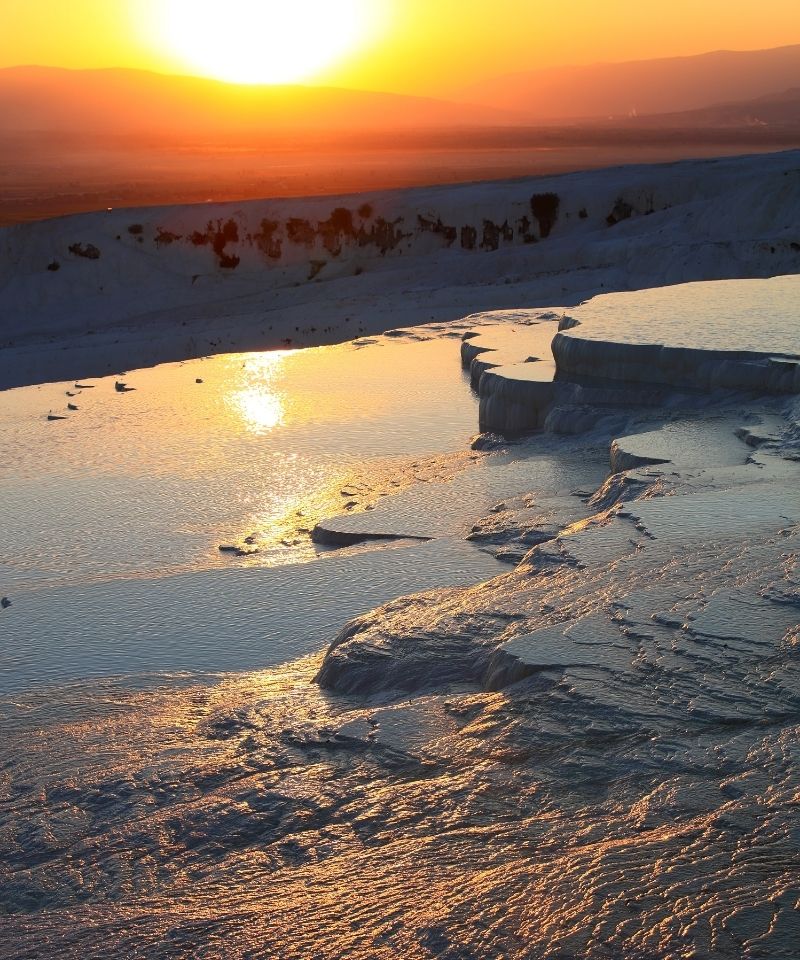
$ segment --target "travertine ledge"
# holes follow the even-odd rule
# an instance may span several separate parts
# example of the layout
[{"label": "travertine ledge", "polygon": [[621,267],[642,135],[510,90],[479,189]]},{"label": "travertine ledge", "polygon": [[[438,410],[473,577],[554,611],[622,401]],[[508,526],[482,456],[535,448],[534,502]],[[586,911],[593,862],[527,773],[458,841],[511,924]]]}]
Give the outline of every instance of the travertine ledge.
[{"label": "travertine ledge", "polygon": [[[800,299],[800,277],[794,275],[764,280],[713,281],[596,297],[562,317],[552,344],[553,364],[516,362],[503,366],[492,365],[492,353],[475,353],[472,365],[488,357],[478,381],[481,430],[511,434],[552,427],[561,432],[590,427],[606,406],[659,404],[670,391],[698,392],[733,391],[755,394],[800,394],[800,328],[796,306]],[[506,353],[505,343],[492,347],[492,331],[464,344],[480,344],[484,352],[495,349],[498,358]]]}]

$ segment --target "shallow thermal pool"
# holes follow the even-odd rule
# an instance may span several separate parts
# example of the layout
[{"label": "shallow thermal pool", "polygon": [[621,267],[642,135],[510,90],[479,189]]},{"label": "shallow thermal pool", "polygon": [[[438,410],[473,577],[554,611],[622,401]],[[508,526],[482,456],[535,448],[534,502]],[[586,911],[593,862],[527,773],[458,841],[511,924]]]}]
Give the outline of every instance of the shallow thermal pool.
[{"label": "shallow thermal pool", "polygon": [[[341,552],[313,545],[309,532],[318,517],[371,506],[411,483],[446,478],[474,460],[467,443],[476,423],[475,400],[458,362],[458,340],[448,336],[426,340],[398,338],[301,351],[223,356],[129,372],[116,378],[35,386],[0,393],[0,434],[3,438],[0,480],[4,548],[0,565],[0,593],[13,601],[0,620],[0,692],[102,676],[225,672],[265,667],[320,650],[347,620],[398,594],[485,579],[499,570],[495,560],[469,543],[449,541],[431,545],[401,540]],[[220,551],[220,546],[240,547],[242,555]],[[47,420],[49,410],[67,419]],[[134,389],[116,390],[117,379]]]},{"label": "shallow thermal pool", "polygon": [[[476,427],[475,400],[458,366],[458,341],[448,338],[424,341],[384,340],[360,348],[352,344],[300,351],[229,355],[129,372],[120,378],[134,390],[117,392],[114,377],[85,381],[91,388],[77,391],[73,381],[0,392],[0,480],[4,549],[0,567],[0,589],[7,593],[121,577],[150,576],[231,565],[234,560],[217,549],[254,534],[259,550],[248,562],[280,564],[314,556],[307,538],[293,536],[319,512],[332,513],[379,492],[391,491],[412,478],[420,459],[442,453],[463,454]],[[47,421],[48,411],[68,419]]]}]

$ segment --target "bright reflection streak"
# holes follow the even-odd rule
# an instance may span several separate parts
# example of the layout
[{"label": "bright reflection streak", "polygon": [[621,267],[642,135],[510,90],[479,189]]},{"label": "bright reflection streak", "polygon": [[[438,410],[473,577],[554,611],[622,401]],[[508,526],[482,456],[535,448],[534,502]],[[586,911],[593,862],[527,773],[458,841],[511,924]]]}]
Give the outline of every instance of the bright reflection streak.
[{"label": "bright reflection streak", "polygon": [[276,389],[275,379],[285,359],[288,355],[288,351],[274,351],[248,357],[244,364],[244,374],[242,378],[246,385],[231,395],[229,401],[251,432],[261,434],[269,432],[284,421],[284,399]]}]

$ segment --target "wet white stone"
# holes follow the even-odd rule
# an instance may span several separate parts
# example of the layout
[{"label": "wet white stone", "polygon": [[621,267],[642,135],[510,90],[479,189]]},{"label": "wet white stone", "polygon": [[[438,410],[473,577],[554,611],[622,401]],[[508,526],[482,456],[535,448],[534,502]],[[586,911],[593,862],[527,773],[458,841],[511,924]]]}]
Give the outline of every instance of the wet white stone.
[{"label": "wet white stone", "polygon": [[702,468],[712,464],[716,466],[728,466],[743,465],[752,451],[735,435],[741,421],[734,416],[726,418],[710,415],[700,419],[668,422],[656,429],[628,435],[614,440],[611,449],[611,465],[612,473],[645,465],[672,462],[682,468]]}]

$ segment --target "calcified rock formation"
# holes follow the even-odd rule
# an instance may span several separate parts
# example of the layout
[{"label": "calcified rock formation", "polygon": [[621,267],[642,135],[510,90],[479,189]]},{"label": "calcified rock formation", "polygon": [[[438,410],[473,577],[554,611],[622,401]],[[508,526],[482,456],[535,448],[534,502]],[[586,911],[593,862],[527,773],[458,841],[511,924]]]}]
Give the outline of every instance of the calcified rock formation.
[{"label": "calcified rock formation", "polygon": [[[113,644],[100,637],[106,664],[141,663],[146,639],[204,638],[231,667],[241,646],[258,649],[276,669],[174,685],[154,677],[128,691],[116,681],[17,692],[3,703],[0,885],[4,958],[39,958],[44,944],[58,957],[225,956],[378,960],[448,958],[534,960],[794,959],[798,937],[797,735],[800,718],[800,578],[800,404],[796,396],[682,390],[605,381],[603,409],[556,405],[544,419],[573,436],[545,432],[511,443],[492,437],[490,453],[466,452],[416,472],[402,492],[323,524],[351,538],[424,536],[426,543],[371,553],[294,568],[288,579],[272,569],[201,577],[104,583],[59,603],[57,591],[38,590],[10,608],[2,623],[22,649],[44,625],[58,636],[57,658],[74,657],[94,604],[112,604],[119,622]],[[556,331],[552,318],[515,316],[499,334],[480,316],[448,327],[392,331],[397,336],[481,334],[464,342],[472,364],[493,344]],[[422,583],[474,584],[396,598],[349,622],[324,655],[315,652],[332,623]]]},{"label": "calcified rock formation", "polygon": [[[443,799],[449,753],[460,754],[458,792],[487,831],[481,845],[482,881],[448,900],[446,925],[454,941],[479,953],[490,944],[512,957],[614,956],[620,957],[790,957],[798,934],[798,852],[793,804],[800,778],[793,752],[800,712],[800,674],[796,662],[800,597],[796,566],[800,529],[797,464],[763,455],[749,465],[680,471],[680,436],[674,431],[676,463],[613,477],[594,497],[599,513],[530,551],[513,573],[479,587],[394,602],[349,626],[331,647],[317,679],[331,689],[370,698],[399,688],[408,696],[460,686],[488,692],[450,697],[461,733],[429,752],[427,761],[444,765],[436,793]],[[469,913],[485,918],[479,929],[469,926]],[[712,424],[705,433],[712,442],[719,427]]]},{"label": "calcified rock formation", "polygon": [[800,362],[797,303],[800,296],[800,278],[792,275],[759,282],[734,280],[723,283],[702,283],[595,298],[565,317],[553,342],[553,352],[560,375],[710,390],[720,388],[765,393],[800,393]]},{"label": "calcified rock formation", "polygon": [[[457,822],[481,833],[460,855],[481,859],[481,878],[461,884],[438,919],[451,944],[467,956],[663,958],[791,958],[800,934],[800,852],[794,808],[800,777],[794,746],[800,718],[800,581],[797,570],[800,534],[800,405],[795,398],[754,399],[751,392],[782,393],[792,385],[800,344],[790,312],[784,327],[775,304],[753,315],[752,330],[763,330],[762,349],[752,349],[738,316],[725,309],[728,290],[719,289],[720,318],[710,306],[699,325],[689,313],[670,327],[697,345],[647,343],[647,319],[634,308],[662,294],[625,298],[636,319],[619,349],[589,320],[560,334],[564,355],[583,358],[606,383],[606,417],[650,419],[611,443],[612,474],[571,515],[561,499],[560,525],[536,524],[539,537],[511,573],[476,587],[399,599],[350,624],[331,645],[316,679],[327,689],[359,698],[430,695],[446,690],[460,732],[439,742],[425,756],[436,767],[437,803],[461,804]],[[522,547],[531,530],[529,501],[498,505],[476,530],[478,538]],[[537,362],[484,370],[479,385],[506,383],[510,422],[528,399],[536,404],[543,382],[524,378]],[[615,376],[645,381],[633,358],[643,350],[657,395],[668,400],[661,412],[637,409]],[[740,305],[762,303],[765,289],[795,293],[797,281],[781,280],[737,290]],[[670,380],[682,387],[747,386],[749,393],[682,394],[668,388]],[[697,289],[673,292],[677,303],[700,302]],[[599,317],[602,302],[582,310],[583,318]],[[469,339],[463,357],[472,364],[478,355]],[[556,440],[545,433],[538,442],[544,453]],[[718,337],[736,356],[720,355]]]}]

